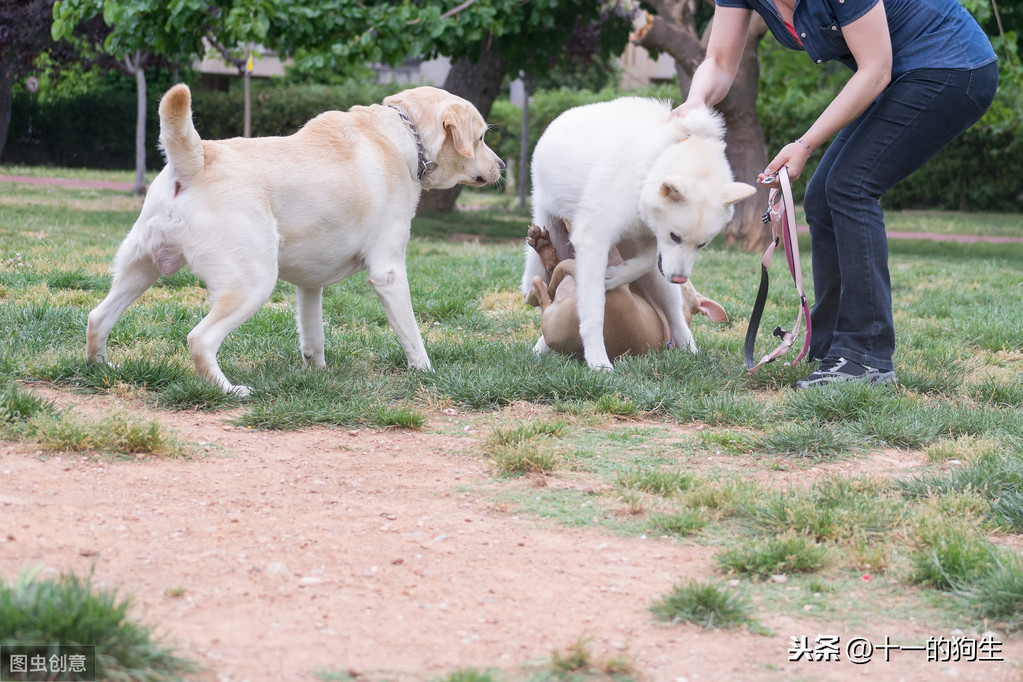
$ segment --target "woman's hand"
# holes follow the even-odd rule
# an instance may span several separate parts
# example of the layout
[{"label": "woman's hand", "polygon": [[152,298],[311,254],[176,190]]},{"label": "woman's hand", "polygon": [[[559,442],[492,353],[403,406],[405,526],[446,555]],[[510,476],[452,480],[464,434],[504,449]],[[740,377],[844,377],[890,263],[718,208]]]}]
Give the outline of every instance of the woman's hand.
[{"label": "woman's hand", "polygon": [[704,102],[698,101],[691,99],[687,99],[687,100],[674,109],[673,109],[668,118],[683,118],[691,111],[695,109],[702,108],[708,105]]},{"label": "woman's hand", "polygon": [[764,172],[758,175],[758,183],[773,187],[780,187],[777,181],[764,183],[764,179],[770,176],[776,176],[778,172],[784,165],[788,170],[790,180],[794,181],[799,178],[809,158],[814,150],[800,139],[785,146],[768,165]]},{"label": "woman's hand", "polygon": [[691,110],[705,106],[714,106],[726,96],[735,77],[746,39],[753,10],[738,8],[733,8],[716,5],[705,58],[697,68],[693,76],[686,101],[672,111],[669,118],[683,117]]}]

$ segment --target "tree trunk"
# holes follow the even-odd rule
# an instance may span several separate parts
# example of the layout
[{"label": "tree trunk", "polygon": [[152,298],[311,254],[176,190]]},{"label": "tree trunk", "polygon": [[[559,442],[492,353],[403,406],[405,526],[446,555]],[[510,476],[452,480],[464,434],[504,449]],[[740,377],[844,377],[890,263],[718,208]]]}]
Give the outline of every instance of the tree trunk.
[{"label": "tree trunk", "polygon": [[[716,107],[725,117],[726,125],[727,157],[737,180],[753,184],[758,173],[762,172],[769,161],[762,129],[756,109],[757,90],[759,76],[758,43],[768,30],[760,16],[754,15],[736,77],[728,94]],[[709,36],[709,25],[702,39],[698,35],[692,12],[694,8],[690,0],[654,0],[650,3],[658,11],[647,25],[638,31],[633,40],[638,44],[666,52],[674,58],[683,100],[687,96],[693,74],[705,55],[706,40]],[[756,195],[735,205],[735,216],[722,232],[724,242],[753,250],[763,250],[770,241],[770,231],[760,219],[769,192],[767,188],[759,187]]]},{"label": "tree trunk", "polygon": [[[767,25],[756,15],[752,23],[736,77],[728,94],[717,106],[727,121],[727,156],[736,179],[756,185],[755,180],[769,162],[763,131],[756,108],[759,76],[758,43],[767,31]],[[722,232],[725,244],[737,244],[745,249],[760,250],[766,248],[772,238],[770,228],[762,222],[761,218],[770,189],[759,185],[755,196],[735,205],[735,216]]]},{"label": "tree trunk", "polygon": [[[484,118],[488,117],[493,103],[500,92],[501,85],[507,70],[507,61],[497,53],[496,46],[491,42],[483,48],[479,61],[475,63],[467,59],[460,59],[453,62],[442,87],[449,92],[464,98],[473,103]],[[422,192],[417,213],[436,213],[453,211],[462,186],[457,184],[454,188],[443,190],[433,190]]]},{"label": "tree trunk", "polygon": [[529,183],[530,179],[529,168],[529,121],[530,115],[529,104],[532,87],[532,79],[523,74],[521,78],[523,83],[523,100],[520,141],[520,151],[518,175],[518,184],[519,208],[524,210],[527,206],[527,198],[529,194]]},{"label": "tree trunk", "polygon": [[146,126],[147,100],[145,66],[147,55],[140,50],[135,53],[133,61],[130,57],[125,60],[128,72],[135,76],[137,91],[136,149],[134,193],[141,195],[145,194],[146,190],[145,174],[146,170]]},{"label": "tree trunk", "polygon": [[13,69],[10,69],[5,66],[0,66],[0,161],[2,159],[11,120],[13,105],[13,87],[15,80],[15,75]]},{"label": "tree trunk", "polygon": [[247,67],[243,74],[244,92],[243,119],[243,136],[247,138],[251,137],[251,91],[250,87],[251,77],[251,72]]}]

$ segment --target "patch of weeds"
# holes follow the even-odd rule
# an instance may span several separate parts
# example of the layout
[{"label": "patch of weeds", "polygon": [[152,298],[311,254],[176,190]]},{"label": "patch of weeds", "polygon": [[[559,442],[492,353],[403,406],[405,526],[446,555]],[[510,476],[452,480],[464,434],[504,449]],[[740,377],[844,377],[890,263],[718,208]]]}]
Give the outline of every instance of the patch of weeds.
[{"label": "patch of weeds", "polygon": [[911,569],[909,580],[915,583],[927,585],[940,590],[948,590],[974,579],[989,570],[993,560],[993,548],[971,527],[958,520],[943,519],[935,523],[924,523],[918,528],[916,541],[917,547],[910,555]]},{"label": "patch of weeds", "polygon": [[781,424],[771,429],[761,436],[755,439],[755,449],[771,454],[793,459],[801,459],[813,463],[834,459],[862,452],[863,448],[862,440],[842,429],[810,423],[797,422]]},{"label": "patch of weeds", "polygon": [[128,384],[154,391],[160,391],[193,377],[191,368],[187,369],[178,362],[170,358],[130,357],[115,365],[110,365],[91,362],[75,357],[63,357],[55,365],[36,369],[33,374],[39,378],[48,380],[61,384],[101,391],[107,391],[121,384]]},{"label": "patch of weeds", "polygon": [[677,470],[673,471],[651,470],[638,467],[626,470],[620,470],[616,472],[615,485],[626,490],[633,490],[666,497],[676,495],[692,487],[694,476],[689,473]]},{"label": "patch of weeds", "polygon": [[26,424],[25,435],[38,443],[42,449],[52,451],[103,453],[140,456],[149,455],[171,458],[187,457],[189,453],[187,446],[168,434],[158,421],[135,420],[123,413],[114,413],[97,420],[86,419],[68,411],[53,414],[42,413],[34,417]]},{"label": "patch of weeds", "polygon": [[630,400],[618,394],[606,394],[598,397],[594,402],[596,412],[605,414],[622,419],[628,419],[637,417],[640,413],[638,406]]},{"label": "patch of weeds", "polygon": [[727,430],[704,430],[699,432],[699,438],[700,444],[709,449],[713,449],[716,454],[743,455],[752,451],[756,441],[748,434]]},{"label": "patch of weeds", "polygon": [[542,443],[529,442],[516,446],[505,446],[494,449],[489,455],[501,473],[507,475],[535,475],[546,476],[557,470],[560,464],[560,457],[547,445]]},{"label": "patch of weeds", "polygon": [[1006,490],[998,497],[991,500],[989,517],[1001,530],[1017,533],[1023,530],[1023,493],[1019,490]]},{"label": "patch of weeds", "polygon": [[593,664],[593,658],[586,641],[582,639],[570,645],[564,653],[554,650],[551,655],[551,668],[557,674],[564,675],[588,672]]},{"label": "patch of weeds", "polygon": [[918,411],[911,409],[903,409],[891,412],[870,414],[862,416],[849,427],[852,433],[862,435],[868,442],[873,441],[888,447],[907,449],[919,449],[938,439],[940,431],[931,419],[922,418]]},{"label": "patch of weeds", "polygon": [[56,409],[53,401],[46,401],[31,393],[20,390],[17,384],[10,382],[0,389],[0,423],[25,422],[39,414],[54,413]]},{"label": "patch of weeds", "polygon": [[858,420],[865,416],[873,414],[887,414],[902,411],[905,406],[901,395],[891,390],[859,382],[823,386],[811,391],[798,391],[788,392],[780,409],[782,418],[800,423],[846,422]]},{"label": "patch of weeds", "polygon": [[993,567],[979,577],[957,587],[954,592],[970,610],[985,620],[988,626],[998,628],[1009,634],[1019,632],[1023,627],[1023,556],[1016,552],[995,555]]},{"label": "patch of weeds", "polygon": [[558,420],[556,421],[538,421],[522,424],[509,428],[495,428],[488,437],[487,442],[495,446],[512,446],[524,443],[539,438],[558,438],[564,436],[568,423]]},{"label": "patch of weeds", "polygon": [[60,271],[46,276],[47,286],[51,289],[84,290],[108,290],[110,283],[108,278],[90,274],[80,269],[69,271]]},{"label": "patch of weeds", "polygon": [[782,534],[788,531],[813,538],[817,542],[849,540],[860,535],[878,534],[891,529],[899,523],[905,513],[905,508],[890,497],[857,490],[854,485],[837,478],[832,483],[829,478],[810,491],[772,492],[754,499],[740,511],[761,531],[777,534]]},{"label": "patch of weeds", "polygon": [[621,503],[624,514],[634,516],[639,516],[645,513],[646,509],[646,501],[641,493],[635,491],[625,490],[618,496],[617,501]]},{"label": "patch of weeds", "polygon": [[691,489],[684,494],[683,501],[688,507],[697,507],[711,511],[719,518],[725,518],[735,515],[741,508],[749,508],[760,494],[760,487],[756,482],[736,479],[712,482],[702,481],[695,483]]},{"label": "patch of weeds", "polygon": [[904,388],[920,393],[952,396],[961,390],[966,370],[964,364],[964,360],[956,350],[944,348],[944,352],[931,348],[927,354],[916,361],[911,360],[899,368],[898,376],[899,382]]},{"label": "patch of weeds", "polygon": [[720,628],[733,628],[745,624],[752,624],[752,608],[746,595],[717,583],[697,580],[691,580],[676,584],[669,593],[651,605],[650,610],[657,619],[674,624],[681,623],[692,623],[707,629]]},{"label": "patch of weeds", "polygon": [[499,472],[505,475],[547,475],[554,472],[560,466],[561,460],[550,440],[563,435],[566,425],[563,421],[536,422],[505,429],[499,428],[492,431],[485,442],[484,451],[494,462]]},{"label": "patch of weeds", "polygon": [[665,513],[652,514],[649,519],[651,525],[659,531],[673,535],[688,537],[699,533],[708,523],[706,512],[698,508]]},{"label": "patch of weeds", "polygon": [[733,426],[757,428],[763,428],[769,419],[769,409],[759,399],[751,398],[747,393],[729,392],[696,397],[695,403],[691,408],[692,418],[712,426]]},{"label": "patch of weeds", "polygon": [[96,679],[112,680],[143,679],[180,679],[199,670],[196,664],[175,654],[171,647],[156,640],[149,628],[137,622],[128,615],[133,602],[127,597],[122,599],[112,590],[94,589],[90,578],[81,578],[67,572],[56,578],[39,580],[30,572],[22,572],[13,585],[0,579],[0,621],[4,626],[4,643],[23,645],[46,643],[57,645],[78,645],[82,643],[102,643],[96,649]]},{"label": "patch of weeds", "polygon": [[881,574],[889,569],[892,559],[892,550],[890,545],[885,542],[885,538],[859,530],[857,530],[850,539],[843,543],[843,561],[849,567],[869,573]]},{"label": "patch of weeds", "polygon": [[[617,655],[602,661],[591,653],[587,639],[583,638],[570,645],[564,652],[556,650],[552,651],[549,666],[549,674],[552,679],[559,680],[603,679],[608,678],[616,680],[629,680],[635,671],[633,664],[626,655]],[[541,672],[541,675],[531,678],[538,681],[549,678]]]},{"label": "patch of weeds", "polygon": [[826,549],[805,536],[797,535],[790,532],[784,535],[750,541],[739,547],[720,552],[715,557],[718,566],[725,571],[762,579],[778,574],[811,573],[821,569],[827,555]]},{"label": "patch of weeds", "polygon": [[947,462],[953,460],[960,462],[968,462],[983,456],[990,456],[1001,452],[1004,446],[995,439],[970,435],[962,435],[955,438],[943,438],[927,446],[924,451],[929,461],[934,462]]},{"label": "patch of weeds", "polygon": [[1023,487],[1023,458],[1018,453],[986,452],[974,459],[945,473],[920,476],[898,483],[899,488],[906,497],[914,498],[966,493],[980,496],[988,502],[987,518],[1005,530],[1012,530],[1023,526],[1023,500],[1018,493]]},{"label": "patch of weeds", "polygon": [[425,424],[426,419],[422,414],[410,409],[398,407],[382,407],[378,410],[375,421],[378,425],[384,427],[393,427],[410,430],[421,428]]},{"label": "patch of weeds", "polygon": [[971,398],[998,407],[1023,407],[1023,381],[1003,382],[988,380],[976,385],[970,386],[968,391]]},{"label": "patch of weeds", "polygon": [[160,407],[182,411],[213,411],[237,406],[241,404],[241,399],[237,394],[224,392],[218,385],[197,376],[186,376],[182,380],[174,382],[157,392],[156,397],[156,404]]}]

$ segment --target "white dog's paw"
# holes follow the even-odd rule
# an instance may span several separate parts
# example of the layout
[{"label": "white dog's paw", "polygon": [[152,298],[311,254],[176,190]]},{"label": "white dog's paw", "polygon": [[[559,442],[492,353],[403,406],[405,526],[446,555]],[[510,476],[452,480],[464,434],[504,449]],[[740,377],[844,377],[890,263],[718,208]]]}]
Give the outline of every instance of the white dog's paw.
[{"label": "white dog's paw", "polygon": [[541,336],[536,343],[533,348],[533,353],[537,355],[541,355],[547,353],[551,351],[551,349],[546,342],[543,336]]},{"label": "white dog's paw", "polygon": [[232,385],[230,384],[226,387],[225,392],[234,394],[240,397],[246,397],[252,394],[253,390],[252,388],[247,386],[241,385]]},{"label": "white dog's paw", "polygon": [[408,365],[409,369],[422,371],[429,372],[433,372],[432,366],[429,360],[425,359],[420,361],[409,361]]},{"label": "white dog's paw", "polygon": [[632,268],[625,264],[622,265],[608,266],[605,278],[605,290],[608,291],[630,283],[636,279],[637,277]]},{"label": "white dog's paw", "polygon": [[584,353],[585,358],[588,365],[591,369],[605,371],[613,371],[613,366],[606,352],[600,353]]}]

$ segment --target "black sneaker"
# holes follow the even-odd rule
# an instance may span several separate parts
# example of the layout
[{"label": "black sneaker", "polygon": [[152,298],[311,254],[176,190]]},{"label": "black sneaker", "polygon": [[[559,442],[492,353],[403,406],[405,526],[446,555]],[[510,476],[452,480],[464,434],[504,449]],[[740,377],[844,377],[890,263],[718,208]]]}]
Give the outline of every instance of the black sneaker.
[{"label": "black sneaker", "polygon": [[827,384],[851,381],[862,381],[870,383],[884,384],[896,381],[895,371],[889,370],[882,370],[866,366],[841,357],[828,356],[821,363],[818,369],[808,376],[794,384],[794,388],[803,389]]}]

